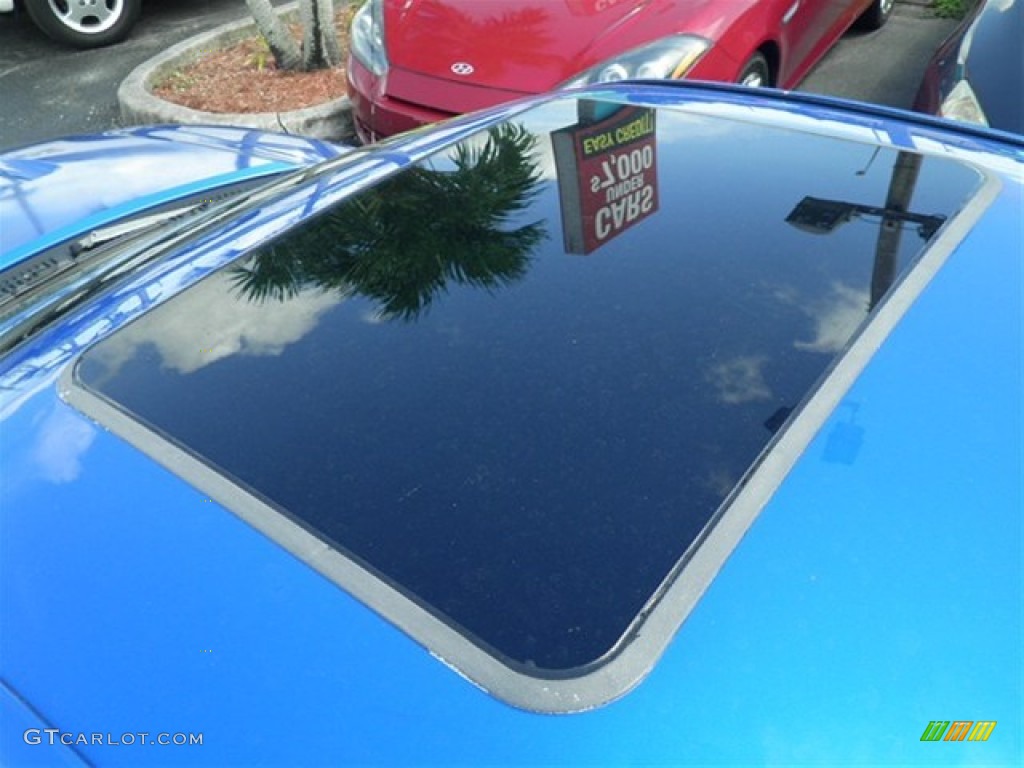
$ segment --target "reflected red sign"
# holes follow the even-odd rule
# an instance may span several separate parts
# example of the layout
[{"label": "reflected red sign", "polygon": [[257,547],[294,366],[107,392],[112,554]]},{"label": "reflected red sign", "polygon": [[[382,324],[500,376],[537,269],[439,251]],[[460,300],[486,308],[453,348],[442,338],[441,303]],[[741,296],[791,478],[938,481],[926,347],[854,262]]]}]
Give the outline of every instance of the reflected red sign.
[{"label": "reflected red sign", "polygon": [[657,185],[655,111],[649,108],[623,107],[601,120],[581,119],[577,125],[554,132],[552,137],[560,194],[565,248],[568,253],[587,254],[659,210]]}]

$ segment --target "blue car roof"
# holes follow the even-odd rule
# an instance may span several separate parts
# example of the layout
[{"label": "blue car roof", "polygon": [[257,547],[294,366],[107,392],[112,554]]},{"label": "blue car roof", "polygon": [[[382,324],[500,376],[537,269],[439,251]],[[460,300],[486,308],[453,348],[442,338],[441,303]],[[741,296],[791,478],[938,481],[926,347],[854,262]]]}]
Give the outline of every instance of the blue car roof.
[{"label": "blue car roof", "polygon": [[216,194],[222,187],[253,179],[263,179],[334,157],[346,151],[344,147],[319,140],[220,126],[147,126],[55,140],[11,151],[0,156],[0,271],[47,247],[160,205],[190,197]]},{"label": "blue car roof", "polygon": [[[1020,724],[1021,486],[1021,151],[990,136],[948,133],[934,124],[750,96],[723,89],[633,87],[595,91],[592,100],[677,111],[696,128],[725,131],[732,122],[858,144],[852,179],[878,146],[889,167],[904,152],[965,168],[978,183],[947,213],[941,231],[826,372],[835,385],[802,403],[758,465],[782,481],[762,490],[756,471],[738,492],[760,500],[740,515],[725,512],[705,537],[735,546],[724,563],[702,546],[686,565],[706,572],[681,630],[639,624],[639,636],[668,632],[663,655],[652,654],[635,688],[602,707],[583,699],[576,714],[554,717],[510,706],[463,677],[462,661],[427,649],[395,624],[404,614],[371,609],[307,564],[317,556],[291,528],[259,530],[193,482],[177,453],[153,461],[102,414],[82,415],[70,367],[147,322],[237,258],[349,198],[403,167],[439,167],[435,150],[510,116],[525,122],[553,112],[519,106],[395,145],[350,164],[157,261],[8,353],[0,370],[3,476],[0,651],[7,711],[21,713],[21,732],[4,734],[5,754],[78,756],[92,763],[616,764],[620,763],[951,764],[971,760],[1010,765],[1021,758]],[[922,741],[934,721],[997,722],[985,742]],[[640,221],[604,250],[643,239]],[[549,686],[561,697],[573,697],[573,685],[554,676]],[[600,270],[600,248],[575,261]],[[287,451],[317,452],[318,445],[286,444]]]}]

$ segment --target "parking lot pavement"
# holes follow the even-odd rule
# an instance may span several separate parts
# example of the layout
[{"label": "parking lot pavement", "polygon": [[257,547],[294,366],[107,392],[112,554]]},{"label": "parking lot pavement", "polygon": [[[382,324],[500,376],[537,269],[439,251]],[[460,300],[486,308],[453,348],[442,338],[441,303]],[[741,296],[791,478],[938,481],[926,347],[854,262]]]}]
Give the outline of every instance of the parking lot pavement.
[{"label": "parking lot pavement", "polygon": [[930,0],[897,0],[893,15],[881,30],[866,33],[855,29],[848,32],[802,83],[799,90],[909,109],[913,102],[926,66],[936,48],[956,26],[956,20],[935,18],[929,7]]},{"label": "parking lot pavement", "polygon": [[[123,44],[93,51],[76,51],[52,43],[33,27],[25,14],[0,16],[0,146],[0,151],[32,142],[78,133],[104,130],[121,125],[115,93],[120,82],[136,66],[171,45],[220,24],[246,16],[242,0],[148,0],[134,34]],[[922,5],[929,0],[899,0],[893,16],[883,29],[875,33],[850,32],[812,73],[800,89],[908,108],[930,54],[954,26],[954,22],[932,18]]]},{"label": "parking lot pavement", "polygon": [[[139,22],[128,39],[121,44],[96,50],[78,51],[49,41],[24,14],[0,14],[0,151],[29,143],[78,133],[99,131],[121,126],[116,93],[120,82],[138,65],[174,44],[215,26],[246,17],[247,11],[242,0],[147,0]],[[284,0],[273,0],[276,5]]]}]

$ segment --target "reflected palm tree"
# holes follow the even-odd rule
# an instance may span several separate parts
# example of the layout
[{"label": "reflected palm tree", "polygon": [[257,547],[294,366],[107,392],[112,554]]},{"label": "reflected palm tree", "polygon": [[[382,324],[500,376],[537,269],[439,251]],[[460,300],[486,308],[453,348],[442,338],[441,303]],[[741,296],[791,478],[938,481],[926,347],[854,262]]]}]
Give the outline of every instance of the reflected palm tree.
[{"label": "reflected palm tree", "polygon": [[376,301],[382,318],[416,319],[450,283],[470,285],[492,290],[520,279],[526,272],[533,249],[547,235],[541,221],[510,229],[506,227],[510,216],[527,208],[538,189],[540,175],[529,155],[537,139],[519,125],[502,125],[489,131],[483,145],[460,144],[454,153],[452,170],[443,171],[417,166],[361,193],[306,223],[280,240],[267,245],[231,272],[242,294],[251,300],[284,300],[311,286],[348,295],[358,294]]}]

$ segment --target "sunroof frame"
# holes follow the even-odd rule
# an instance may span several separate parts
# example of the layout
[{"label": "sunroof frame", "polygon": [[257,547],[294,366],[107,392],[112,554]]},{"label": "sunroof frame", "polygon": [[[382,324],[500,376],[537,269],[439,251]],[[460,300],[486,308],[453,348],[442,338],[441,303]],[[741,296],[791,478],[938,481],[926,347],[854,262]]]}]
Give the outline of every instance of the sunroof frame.
[{"label": "sunroof frame", "polygon": [[415,639],[444,664],[491,695],[515,707],[539,713],[572,713],[600,707],[626,694],[647,676],[735,548],[883,342],[996,196],[1000,181],[981,171],[983,182],[962,210],[953,215],[918,259],[868,317],[790,418],[787,426],[774,436],[611,650],[597,661],[573,669],[554,671],[532,668],[508,660],[448,622],[350,556],[331,547],[294,518],[106,398],[86,388],[77,375],[81,355],[61,373],[60,394],[70,404],[202,492]]}]

